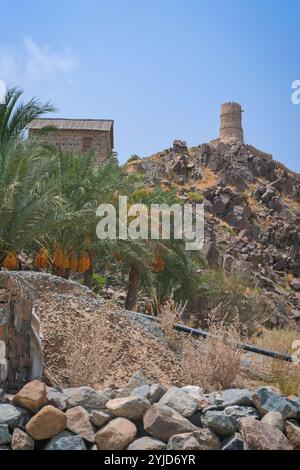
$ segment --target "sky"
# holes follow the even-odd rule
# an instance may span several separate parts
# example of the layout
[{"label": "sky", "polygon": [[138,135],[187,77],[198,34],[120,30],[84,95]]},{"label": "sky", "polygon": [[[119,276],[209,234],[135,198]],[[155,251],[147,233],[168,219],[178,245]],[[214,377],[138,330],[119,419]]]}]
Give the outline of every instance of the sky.
[{"label": "sky", "polygon": [[217,137],[219,132],[219,109],[222,102],[236,101],[242,104],[245,142],[267,152],[293,170],[300,172],[300,104],[292,103],[292,83],[300,78],[300,1],[294,0],[74,0],[0,0],[0,80],[4,80],[7,86],[17,86],[24,89],[24,100],[36,96],[43,102],[50,100],[58,109],[56,117],[115,119],[115,149],[121,162],[125,162],[133,153],[145,157],[171,146],[174,139],[186,140],[189,146],[195,146]]}]

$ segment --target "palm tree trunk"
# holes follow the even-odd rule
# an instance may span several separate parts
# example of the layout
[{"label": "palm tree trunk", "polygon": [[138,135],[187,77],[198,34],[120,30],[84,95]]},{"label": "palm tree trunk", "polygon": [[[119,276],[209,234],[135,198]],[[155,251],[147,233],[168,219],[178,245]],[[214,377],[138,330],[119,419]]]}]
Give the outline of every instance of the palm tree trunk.
[{"label": "palm tree trunk", "polygon": [[140,284],[141,277],[139,269],[137,265],[136,264],[132,264],[130,268],[128,284],[127,296],[125,302],[125,308],[128,310],[134,310],[136,306],[137,303]]},{"label": "palm tree trunk", "polygon": [[84,285],[91,289],[92,289],[93,285],[93,279],[92,277],[94,272],[93,269],[93,258],[92,254],[90,250],[88,250],[90,261],[91,264],[90,265],[89,269],[85,272],[83,274],[83,279]]}]

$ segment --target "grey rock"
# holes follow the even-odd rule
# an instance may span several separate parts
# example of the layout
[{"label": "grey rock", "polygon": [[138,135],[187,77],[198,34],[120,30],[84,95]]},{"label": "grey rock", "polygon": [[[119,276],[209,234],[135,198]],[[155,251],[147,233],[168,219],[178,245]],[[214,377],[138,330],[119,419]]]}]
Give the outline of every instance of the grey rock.
[{"label": "grey rock", "polygon": [[269,424],[271,426],[276,427],[280,430],[283,431],[284,427],[284,420],[281,414],[282,413],[280,413],[276,411],[270,411],[262,418],[262,422]]},{"label": "grey rock", "polygon": [[0,404],[0,424],[7,424],[10,430],[13,430],[15,427],[24,428],[25,424],[29,421],[30,417],[30,413],[25,409],[8,404]]},{"label": "grey rock", "polygon": [[166,392],[166,390],[161,384],[157,383],[158,384],[152,384],[150,387],[149,397],[148,398],[151,404],[159,402],[159,401],[163,396]]},{"label": "grey rock", "polygon": [[180,388],[180,390],[184,391],[186,393],[191,397],[198,402],[198,403],[202,401],[204,397],[203,396],[203,389],[199,386],[193,385],[195,386],[185,386]]},{"label": "grey rock", "polygon": [[109,394],[104,391],[97,391],[90,387],[80,387],[76,388],[72,388],[64,389],[63,393],[67,398],[67,408],[69,408],[77,406],[81,406],[87,410],[90,411],[94,409],[103,409],[109,399]]},{"label": "grey rock", "polygon": [[137,371],[132,377],[128,383],[125,386],[118,394],[117,397],[123,397],[130,396],[133,390],[139,387],[146,385],[148,385],[147,381],[142,371]]},{"label": "grey rock", "polygon": [[127,449],[128,450],[162,450],[166,448],[166,444],[162,441],[146,436],[143,437],[138,439],[137,439],[130,444]]},{"label": "grey rock", "polygon": [[46,445],[45,450],[87,450],[84,441],[81,436],[75,435],[67,431],[63,431],[56,436],[52,438],[48,444]]},{"label": "grey rock", "polygon": [[184,433],[175,435],[171,437],[168,443],[167,449],[170,450],[219,450],[221,447],[221,443],[218,437],[209,429],[201,429],[191,433]]},{"label": "grey rock", "polygon": [[244,443],[242,437],[240,433],[235,433],[235,434],[231,436],[223,442],[222,446],[222,450],[243,450],[244,448]]},{"label": "grey rock", "polygon": [[47,392],[47,397],[49,401],[49,405],[50,404],[54,406],[60,410],[63,411],[67,408],[67,395],[62,392],[59,391],[53,387],[48,387],[46,388]]},{"label": "grey rock", "polygon": [[290,282],[290,286],[296,291],[298,291],[296,292],[300,291],[300,281],[299,279],[295,279]]},{"label": "grey rock", "polygon": [[223,438],[229,437],[231,435],[236,431],[236,419],[230,415],[226,415],[223,411],[206,411],[204,415],[202,416],[201,421],[202,424],[210,429],[220,437]]},{"label": "grey rock", "polygon": [[191,395],[179,388],[175,387],[171,387],[159,401],[159,405],[164,405],[168,406],[172,408],[185,417],[189,417],[193,415],[197,411],[198,407],[198,402]]},{"label": "grey rock", "polygon": [[149,398],[150,390],[150,386],[148,385],[144,385],[133,389],[132,394],[134,396],[139,396],[139,397],[148,399]]},{"label": "grey rock", "polygon": [[17,428],[15,428],[13,432],[12,438],[11,445],[12,450],[34,450],[34,441],[28,434]]},{"label": "grey rock", "polygon": [[103,411],[97,410],[92,410],[90,414],[90,420],[95,426],[99,428],[101,427],[108,422],[111,418],[111,416]]},{"label": "grey rock", "polygon": [[251,416],[255,418],[259,419],[259,414],[255,408],[251,407],[247,407],[243,406],[234,405],[232,406],[227,407],[224,411],[224,415],[229,416],[234,419],[233,420],[237,426],[237,420],[242,418]]},{"label": "grey rock", "polygon": [[253,406],[254,404],[251,392],[247,389],[228,389],[221,392],[217,393],[210,394],[210,397],[216,405],[221,405],[225,407],[234,405],[245,406]]},{"label": "grey rock", "polygon": [[0,424],[0,444],[9,444],[11,441],[11,437],[12,437],[9,431],[8,425],[6,424]]},{"label": "grey rock", "polygon": [[277,428],[252,418],[253,417],[247,417],[239,420],[239,429],[242,435],[244,442],[244,446],[245,450],[292,450],[292,446],[289,442],[284,434]]},{"label": "grey rock", "polygon": [[170,407],[163,405],[156,404],[154,404],[148,409],[143,418],[144,427],[145,431],[153,436],[166,442],[174,435],[183,433],[197,431],[198,428],[176,411]]},{"label": "grey rock", "polygon": [[3,391],[0,387],[0,404],[4,404],[8,402],[8,400],[6,395],[4,391],[4,389]]},{"label": "grey rock", "polygon": [[138,396],[130,396],[128,397],[123,397],[110,400],[106,403],[106,407],[109,411],[112,414],[116,417],[121,417],[134,420],[137,419],[142,418],[146,411],[151,406],[150,402],[146,399]]},{"label": "grey rock", "polygon": [[260,414],[263,416],[270,411],[276,411],[280,413],[283,417],[283,419],[297,419],[298,416],[300,416],[300,406],[295,402],[290,400],[275,392],[269,387],[260,387],[253,393],[252,397],[256,407]]}]

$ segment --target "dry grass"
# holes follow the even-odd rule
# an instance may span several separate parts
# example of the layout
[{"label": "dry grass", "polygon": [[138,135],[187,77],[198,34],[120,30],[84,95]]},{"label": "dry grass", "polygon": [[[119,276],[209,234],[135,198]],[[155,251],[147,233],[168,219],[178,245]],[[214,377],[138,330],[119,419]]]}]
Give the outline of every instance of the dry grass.
[{"label": "dry grass", "polygon": [[[272,359],[270,362],[270,368],[268,382],[272,383],[278,387],[284,395],[300,395],[300,365],[298,364],[286,362],[280,360]],[[292,348],[294,342],[300,339],[300,331],[291,326],[285,328],[268,330],[264,329],[262,336],[255,339],[255,343],[260,347],[273,350],[274,351],[291,354],[295,353]]]},{"label": "dry grass", "polygon": [[225,324],[224,320],[216,322],[216,310],[210,314],[208,329],[210,336],[206,338],[195,340],[191,337],[186,338],[183,342],[182,359],[182,367],[185,383],[199,385],[207,392],[229,388],[233,383],[241,368],[241,363],[242,349],[236,344],[241,341],[240,326],[238,318],[229,325]]},{"label": "dry grass", "polygon": [[198,190],[205,189],[209,187],[216,186],[219,180],[219,179],[212,170],[207,167],[206,166],[203,170],[202,174],[202,178],[194,184]]},{"label": "dry grass", "polygon": [[161,308],[161,311],[159,317],[160,325],[169,346],[177,350],[180,346],[180,341],[178,333],[174,329],[174,324],[179,323],[186,305],[176,304],[173,298],[173,291],[170,297]]}]

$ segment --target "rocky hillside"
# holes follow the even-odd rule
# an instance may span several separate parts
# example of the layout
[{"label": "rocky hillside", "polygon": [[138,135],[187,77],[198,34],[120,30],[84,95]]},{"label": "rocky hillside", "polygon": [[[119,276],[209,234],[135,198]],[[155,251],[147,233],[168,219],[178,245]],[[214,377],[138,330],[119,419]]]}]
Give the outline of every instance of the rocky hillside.
[{"label": "rocky hillside", "polygon": [[126,167],[128,172],[138,172],[145,176],[150,186],[159,183],[163,187],[176,189],[178,196],[185,201],[204,201],[206,214],[204,255],[211,267],[224,269],[230,273],[244,274],[256,279],[256,284],[265,294],[271,310],[270,322],[276,325],[284,323],[289,319],[300,320],[300,230],[300,176],[272,159],[271,155],[260,151],[251,146],[237,143],[227,144],[217,139],[208,143],[187,149],[186,142],[174,141],[173,147],[146,158],[129,161]]}]

